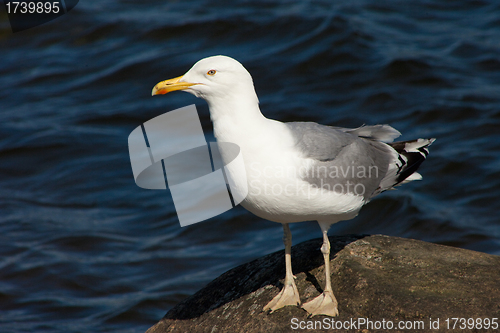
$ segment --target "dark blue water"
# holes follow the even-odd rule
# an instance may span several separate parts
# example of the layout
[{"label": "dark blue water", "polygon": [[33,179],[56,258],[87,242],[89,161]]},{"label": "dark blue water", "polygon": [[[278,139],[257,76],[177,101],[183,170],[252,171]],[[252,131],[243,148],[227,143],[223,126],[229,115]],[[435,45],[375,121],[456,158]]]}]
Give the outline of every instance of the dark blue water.
[{"label": "dark blue water", "polygon": [[[165,112],[196,102],[208,140],[212,137],[207,105],[185,92],[160,97],[150,98],[151,88],[159,81],[183,74],[194,62],[209,55],[224,54],[240,60],[253,75],[264,115],[284,121],[305,120],[346,127],[383,123],[390,124],[402,132],[404,140],[425,137],[438,137],[421,169],[424,180],[381,195],[364,208],[356,219],[332,226],[331,234],[376,233],[413,238],[500,255],[500,226],[498,206],[500,195],[500,3],[496,1],[310,1],[166,1],[82,1],[69,13],[53,22],[12,35],[5,12],[0,15],[0,332],[142,332],[159,320],[170,308],[225,271],[247,261],[282,248],[282,226],[259,219],[239,207],[201,224],[180,228],[169,192],[144,190],[135,185],[128,156],[127,136],[139,124]],[[294,243],[321,236],[317,223],[292,224]]]}]

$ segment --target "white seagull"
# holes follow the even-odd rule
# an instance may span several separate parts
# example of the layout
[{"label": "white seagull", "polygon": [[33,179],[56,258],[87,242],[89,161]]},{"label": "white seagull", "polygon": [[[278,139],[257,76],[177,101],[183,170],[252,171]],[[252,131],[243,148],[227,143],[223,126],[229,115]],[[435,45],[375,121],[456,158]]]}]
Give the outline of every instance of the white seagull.
[{"label": "white seagull", "polygon": [[325,264],[326,283],[322,294],[301,306],[311,315],[321,315],[334,316],[338,315],[337,301],[331,288],[330,267],[330,245],[327,233],[332,224],[355,217],[363,205],[376,195],[395,186],[421,177],[416,171],[428,154],[427,148],[435,139],[423,139],[391,143],[401,133],[388,125],[364,126],[354,129],[326,126],[311,122],[293,122],[285,123],[267,118],[261,113],[251,74],[237,61],[227,56],[215,56],[201,59],[183,76],[160,82],[153,88],[152,96],[179,90],[183,90],[204,99],[208,104],[217,142],[230,142],[239,145],[244,162],[246,177],[239,177],[237,172],[231,176],[236,183],[244,181],[248,189],[248,194],[242,204],[247,210],[264,219],[282,223],[284,231],[286,274],[283,290],[263,308],[272,312],[287,305],[301,305],[299,293],[294,281],[291,263],[291,234],[288,223],[307,221],[317,221],[323,233],[323,244],[321,248]]}]

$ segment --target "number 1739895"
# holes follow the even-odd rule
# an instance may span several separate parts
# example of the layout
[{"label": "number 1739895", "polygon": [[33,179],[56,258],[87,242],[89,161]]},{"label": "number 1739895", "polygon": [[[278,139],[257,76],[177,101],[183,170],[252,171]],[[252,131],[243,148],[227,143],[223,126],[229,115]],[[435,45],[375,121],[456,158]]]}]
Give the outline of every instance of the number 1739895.
[{"label": "number 1739895", "polygon": [[60,2],[58,1],[53,2],[39,1],[22,2],[6,1],[5,3],[7,10],[7,14],[50,14],[48,13],[56,14],[60,12],[61,10]]}]

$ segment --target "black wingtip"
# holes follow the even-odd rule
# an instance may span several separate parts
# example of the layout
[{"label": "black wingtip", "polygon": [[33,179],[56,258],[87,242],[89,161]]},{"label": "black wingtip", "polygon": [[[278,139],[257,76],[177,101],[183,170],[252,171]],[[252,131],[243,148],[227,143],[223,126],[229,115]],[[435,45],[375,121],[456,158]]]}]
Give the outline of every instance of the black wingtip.
[{"label": "black wingtip", "polygon": [[410,176],[417,171],[420,166],[425,160],[429,153],[428,148],[436,139],[434,137],[429,139],[420,139],[407,141],[403,141],[391,143],[387,143],[398,152],[400,156],[400,160],[402,164],[398,173],[398,177],[396,179],[396,185],[402,182]]}]

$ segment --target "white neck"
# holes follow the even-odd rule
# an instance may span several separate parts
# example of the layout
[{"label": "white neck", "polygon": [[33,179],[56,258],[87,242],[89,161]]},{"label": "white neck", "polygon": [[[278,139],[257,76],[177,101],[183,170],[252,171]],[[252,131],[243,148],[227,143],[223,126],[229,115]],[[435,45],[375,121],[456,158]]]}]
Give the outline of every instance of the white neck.
[{"label": "white neck", "polygon": [[269,120],[263,116],[259,108],[257,96],[255,94],[237,94],[240,96],[231,97],[225,96],[224,98],[214,97],[206,100],[209,106],[211,119],[214,126],[214,134],[218,141],[223,141],[237,143],[243,138],[252,136],[256,137],[266,124]]}]

